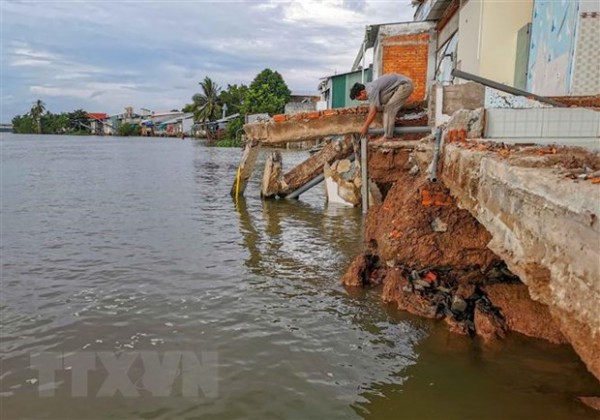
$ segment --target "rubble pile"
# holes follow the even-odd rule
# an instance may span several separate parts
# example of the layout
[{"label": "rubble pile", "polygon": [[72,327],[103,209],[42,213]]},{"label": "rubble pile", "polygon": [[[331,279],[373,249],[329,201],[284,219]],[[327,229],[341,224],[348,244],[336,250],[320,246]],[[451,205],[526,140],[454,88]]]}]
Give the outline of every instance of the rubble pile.
[{"label": "rubble pile", "polygon": [[546,307],[530,299],[526,288],[515,275],[511,273],[503,262],[497,261],[483,271],[477,267],[466,267],[461,269],[448,266],[434,266],[421,269],[416,269],[400,264],[396,266],[388,266],[376,253],[364,252],[355,259],[342,279],[342,283],[349,287],[367,287],[383,285],[382,298],[385,303],[395,304],[397,308],[422,317],[443,320],[451,331],[462,335],[479,336],[485,341],[504,338],[510,330],[548,340],[554,343],[566,343],[566,340],[553,321]]}]

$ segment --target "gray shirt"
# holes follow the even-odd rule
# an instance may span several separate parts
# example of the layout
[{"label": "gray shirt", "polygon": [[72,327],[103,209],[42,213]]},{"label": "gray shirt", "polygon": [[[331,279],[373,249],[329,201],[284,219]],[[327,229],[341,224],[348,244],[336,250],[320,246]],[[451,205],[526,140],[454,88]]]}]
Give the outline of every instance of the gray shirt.
[{"label": "gray shirt", "polygon": [[401,84],[406,84],[404,83],[412,84],[412,80],[402,74],[390,73],[382,76],[370,83],[366,83],[365,87],[367,92],[368,99],[371,105],[377,107],[381,107],[387,103],[393,94]]}]

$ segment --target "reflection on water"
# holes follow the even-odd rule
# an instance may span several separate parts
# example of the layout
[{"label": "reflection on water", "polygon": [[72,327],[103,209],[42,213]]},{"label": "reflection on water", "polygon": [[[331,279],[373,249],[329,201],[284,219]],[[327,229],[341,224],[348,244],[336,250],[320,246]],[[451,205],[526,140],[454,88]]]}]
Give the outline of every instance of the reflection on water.
[{"label": "reflection on water", "polygon": [[[302,275],[305,279],[324,280],[321,276],[331,271],[331,265],[340,262],[346,262],[346,257],[350,255],[353,249],[359,249],[362,241],[360,234],[361,217],[357,209],[332,205],[317,207],[302,201],[290,200],[271,200],[262,202],[260,211],[251,216],[246,198],[241,198],[236,204],[240,225],[240,232],[244,240],[244,245],[250,256],[245,262],[246,267],[252,272],[259,275],[288,273],[292,276],[298,276],[298,268],[303,267]],[[313,253],[315,246],[322,251],[317,254]],[[339,270],[343,268],[340,263]]]},{"label": "reflection on water", "polygon": [[[197,142],[154,139],[47,137],[2,135],[2,343],[2,417],[97,418],[515,418],[593,418],[594,414],[574,401],[575,396],[600,393],[599,387],[569,348],[515,336],[492,347],[448,333],[442,325],[396,312],[380,303],[377,291],[349,293],[339,286],[339,277],[362,245],[360,210],[325,205],[321,188],[314,188],[297,201],[258,199],[260,172],[251,180],[246,197],[236,204],[228,194],[241,152],[235,149],[208,148]],[[184,398],[177,386],[170,397],[153,398],[147,393],[137,398],[95,397],[108,373],[98,368],[88,374],[89,398],[72,398],[68,371],[55,383],[56,397],[40,398],[28,357],[41,352],[154,351],[216,352],[218,354],[218,398]],[[284,165],[288,168],[307,156],[301,152],[284,152]]]}]

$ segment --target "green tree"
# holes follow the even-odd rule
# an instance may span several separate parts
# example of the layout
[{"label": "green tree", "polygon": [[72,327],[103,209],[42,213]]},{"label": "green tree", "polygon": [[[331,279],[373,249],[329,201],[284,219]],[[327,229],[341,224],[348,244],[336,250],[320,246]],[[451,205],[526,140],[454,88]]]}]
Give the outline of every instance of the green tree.
[{"label": "green tree", "polygon": [[20,134],[31,133],[36,133],[47,134],[62,134],[66,133],[83,134],[89,134],[89,120],[86,111],[80,109],[69,113],[54,114],[49,111],[43,112],[40,110],[45,108],[42,102],[41,104],[36,103],[29,113],[15,116],[12,120],[13,127],[13,131]]},{"label": "green tree", "polygon": [[51,113],[52,112],[46,111],[46,113],[40,117],[41,121],[42,131],[43,134],[51,134],[55,133],[56,128],[56,121],[58,116]]},{"label": "green tree", "polygon": [[67,132],[67,128],[69,124],[68,114],[64,113],[58,114],[53,114],[48,112],[42,117],[43,129],[43,134],[61,134]]},{"label": "green tree", "polygon": [[42,118],[43,114],[46,109],[44,102],[39,99],[34,103],[34,104],[31,109],[30,112],[31,117],[33,118],[37,125],[37,130],[38,134],[42,134]]},{"label": "green tree", "polygon": [[290,100],[291,92],[281,75],[277,72],[267,68],[257,75],[251,84],[246,94],[242,108],[243,114],[262,113],[276,114],[283,113],[285,105]]},{"label": "green tree", "polygon": [[190,103],[192,104],[187,104],[182,108],[182,112],[186,113],[193,112],[194,112],[196,107],[194,103]]},{"label": "green tree", "polygon": [[130,124],[126,123],[119,126],[118,131],[118,135],[121,136],[140,136],[141,134],[141,127],[137,124]]},{"label": "green tree", "polygon": [[222,106],[227,108],[226,115],[232,115],[237,113],[241,113],[241,108],[243,104],[248,90],[248,86],[242,84],[238,86],[237,84],[232,85],[228,84],[226,90],[221,91],[219,97],[219,101]]},{"label": "green tree", "polygon": [[80,134],[90,134],[90,120],[87,114],[87,112],[82,109],[79,109],[72,112],[68,113],[68,127],[69,131],[74,131]]},{"label": "green tree", "polygon": [[27,114],[23,115],[19,115],[15,116],[12,120],[13,130],[15,133],[22,134],[35,133],[37,129],[37,125],[34,119],[30,115]]},{"label": "green tree", "polygon": [[217,146],[222,147],[238,147],[242,146],[241,137],[241,130],[243,127],[244,122],[244,118],[240,116],[230,121],[227,125],[225,132],[225,138],[217,142]]},{"label": "green tree", "polygon": [[207,76],[202,82],[199,82],[202,92],[194,95],[192,98],[194,105],[195,120],[200,122],[213,121],[219,117],[220,109],[218,99],[220,88],[214,81]]}]

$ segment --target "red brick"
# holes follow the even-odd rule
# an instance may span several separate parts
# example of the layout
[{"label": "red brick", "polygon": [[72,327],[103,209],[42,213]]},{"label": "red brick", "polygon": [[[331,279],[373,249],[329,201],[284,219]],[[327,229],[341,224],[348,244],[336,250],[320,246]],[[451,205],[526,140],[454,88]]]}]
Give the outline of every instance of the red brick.
[{"label": "red brick", "polygon": [[320,112],[318,111],[311,111],[313,112],[308,112],[304,114],[304,119],[312,120],[313,119],[318,119],[320,116]]}]

